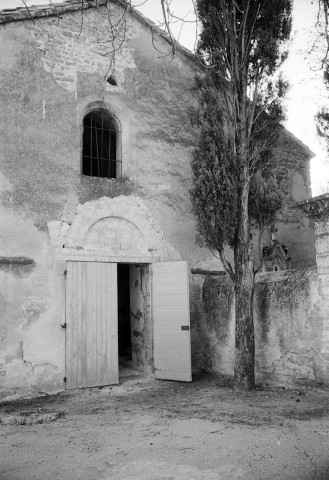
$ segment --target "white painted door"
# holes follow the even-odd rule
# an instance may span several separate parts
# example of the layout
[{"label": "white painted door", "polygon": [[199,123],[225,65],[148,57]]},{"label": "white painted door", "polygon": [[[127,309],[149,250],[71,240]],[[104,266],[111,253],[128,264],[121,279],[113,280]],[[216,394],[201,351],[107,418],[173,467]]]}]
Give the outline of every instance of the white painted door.
[{"label": "white painted door", "polygon": [[66,388],[70,389],[82,387],[89,387],[106,385],[118,383],[118,332],[117,309],[117,263],[85,262],[68,261],[67,265],[66,284]]},{"label": "white painted door", "polygon": [[152,297],[154,328],[154,355],[155,377],[159,379],[186,381],[192,381],[191,366],[190,319],[188,266],[187,262],[179,261],[181,262],[162,262],[152,264]]}]

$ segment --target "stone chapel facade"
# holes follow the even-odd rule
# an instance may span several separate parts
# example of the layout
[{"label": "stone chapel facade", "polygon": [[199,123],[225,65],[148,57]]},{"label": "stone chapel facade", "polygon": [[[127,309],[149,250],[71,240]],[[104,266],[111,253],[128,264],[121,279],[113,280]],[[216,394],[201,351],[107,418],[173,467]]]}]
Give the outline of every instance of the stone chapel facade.
[{"label": "stone chapel facade", "polygon": [[[197,246],[195,224],[189,197],[191,178],[190,161],[198,133],[190,124],[190,110],[197,102],[194,77],[200,67],[191,53],[181,48],[171,62],[166,55],[171,49],[165,34],[133,9],[127,14],[125,35],[116,54],[115,65],[111,64],[111,40],[107,14],[120,18],[124,4],[119,1],[88,2],[81,24],[81,2],[70,0],[54,6],[0,12],[0,23],[6,26],[0,30],[0,190],[0,397],[43,392],[52,393],[68,388],[118,383],[118,356],[129,357],[132,367],[159,377],[190,381],[192,371],[222,368],[209,360],[209,344],[214,334],[201,323],[199,281],[193,281],[193,275],[215,274],[223,269],[208,250]],[[309,161],[312,152],[283,129],[276,151],[280,158],[279,174],[286,201],[277,221],[277,238],[289,248],[293,268],[308,267],[315,263],[312,222],[291,206],[310,197]],[[231,361],[231,351],[224,362]]]}]

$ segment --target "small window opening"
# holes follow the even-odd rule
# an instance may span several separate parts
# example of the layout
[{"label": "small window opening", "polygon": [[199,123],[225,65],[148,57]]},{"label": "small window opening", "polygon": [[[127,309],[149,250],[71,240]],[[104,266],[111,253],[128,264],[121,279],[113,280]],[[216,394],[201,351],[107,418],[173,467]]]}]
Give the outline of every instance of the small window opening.
[{"label": "small window opening", "polygon": [[83,147],[82,170],[82,175],[110,178],[115,178],[119,177],[118,164],[120,163],[117,158],[117,131],[115,121],[105,110],[99,109],[92,111],[85,116],[83,122]]},{"label": "small window opening", "polygon": [[111,84],[109,85],[117,86],[117,82],[114,76],[110,75],[112,76],[109,76],[107,79],[107,83]]}]

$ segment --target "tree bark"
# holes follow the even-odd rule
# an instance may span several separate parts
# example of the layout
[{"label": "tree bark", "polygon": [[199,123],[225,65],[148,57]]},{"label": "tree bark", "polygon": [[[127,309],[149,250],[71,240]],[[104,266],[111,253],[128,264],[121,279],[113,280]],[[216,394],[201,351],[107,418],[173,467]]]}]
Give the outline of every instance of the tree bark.
[{"label": "tree bark", "polygon": [[240,262],[240,280],[237,279],[235,285],[235,317],[236,322],[235,327],[235,357],[234,380],[234,386],[240,389],[249,390],[255,387],[254,365],[255,353],[254,333],[253,310],[254,284],[254,275],[252,267],[252,256],[251,248],[249,248],[249,254],[246,252],[241,252],[242,256],[250,258],[244,262]]},{"label": "tree bark", "polygon": [[234,380],[235,388],[249,390],[255,387],[254,365],[255,353],[254,331],[253,314],[253,302],[255,283],[253,267],[253,252],[250,235],[250,228],[248,214],[248,205],[249,187],[250,181],[247,166],[245,166],[242,177],[239,227],[237,234],[238,238],[234,250],[235,276],[234,282],[235,296],[235,315],[236,319],[235,330],[235,357]]}]

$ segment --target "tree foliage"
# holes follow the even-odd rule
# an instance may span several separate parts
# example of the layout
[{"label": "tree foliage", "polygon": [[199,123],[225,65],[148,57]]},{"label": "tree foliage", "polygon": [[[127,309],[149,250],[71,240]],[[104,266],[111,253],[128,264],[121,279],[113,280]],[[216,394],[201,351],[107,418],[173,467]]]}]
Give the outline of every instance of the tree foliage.
[{"label": "tree foliage", "polygon": [[[192,167],[194,183],[190,193],[200,232],[211,251],[218,253],[225,268],[233,280],[235,291],[236,317],[236,353],[235,374],[236,384],[252,389],[254,383],[254,343],[252,303],[254,288],[254,273],[251,234],[252,223],[262,227],[271,222],[282,201],[275,177],[276,161],[273,148],[277,139],[283,114],[281,101],[286,91],[287,86],[280,76],[275,75],[277,68],[286,57],[286,52],[283,48],[284,42],[288,39],[291,28],[291,0],[197,0],[197,7],[202,29],[198,46],[198,54],[206,66],[206,75],[198,80],[199,92],[199,108],[195,118],[200,128],[200,139],[193,158]],[[234,249],[234,265],[230,264],[225,255],[226,243]]]},{"label": "tree foliage", "polygon": [[[317,134],[326,141],[327,147],[328,152],[329,150],[329,108],[326,106],[322,106],[319,110],[315,116]],[[327,59],[323,63],[323,79],[327,90],[329,91],[329,65]]]},{"label": "tree foliage", "polygon": [[[194,184],[191,194],[194,210],[198,219],[199,230],[209,248],[213,250],[220,251],[225,243],[233,247],[238,226],[239,194],[240,177],[243,164],[234,152],[234,139],[232,139],[227,114],[222,110],[225,108],[220,90],[215,88],[212,81],[207,78],[199,81],[200,91],[200,106],[196,114],[195,121],[199,126],[201,131],[199,143],[195,151],[192,166]],[[252,138],[248,165],[250,166],[250,194],[248,200],[248,210],[251,223],[261,228],[273,222],[276,213],[282,204],[282,196],[275,175],[277,163],[273,153],[273,149],[280,127],[279,121],[282,117],[281,105],[276,101],[269,105],[269,113],[262,113],[254,124],[252,132]]]},{"label": "tree foliage", "polygon": [[[205,78],[197,80],[200,93],[200,106],[196,116],[201,132],[199,144],[195,152],[192,167],[194,175],[194,185],[191,195],[200,230],[210,248],[220,252],[225,244],[233,245],[238,239],[239,210],[241,201],[241,178],[244,168],[248,169],[248,183],[250,190],[248,197],[248,212],[251,221],[263,226],[272,222],[276,211],[280,208],[282,200],[275,177],[276,160],[273,155],[273,147],[278,136],[279,124],[283,117],[281,101],[288,87],[281,78],[274,79],[273,74],[286,55],[281,46],[289,36],[291,27],[291,2],[284,0],[251,1],[199,0],[198,5],[199,18],[203,26],[198,49],[208,68]],[[244,155],[240,155],[242,140],[246,142]]]},{"label": "tree foliage", "polygon": [[[321,32],[320,37],[325,37],[326,43],[326,48],[322,59],[321,60],[323,71],[323,78],[325,86],[329,91],[329,63],[328,59],[329,51],[329,0],[319,0],[318,9],[318,17],[317,23],[320,24],[320,30]],[[327,144],[327,149],[329,150],[329,108],[323,105],[315,116],[317,133],[320,137],[324,138]]]}]

